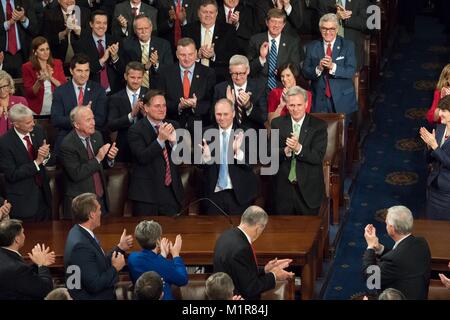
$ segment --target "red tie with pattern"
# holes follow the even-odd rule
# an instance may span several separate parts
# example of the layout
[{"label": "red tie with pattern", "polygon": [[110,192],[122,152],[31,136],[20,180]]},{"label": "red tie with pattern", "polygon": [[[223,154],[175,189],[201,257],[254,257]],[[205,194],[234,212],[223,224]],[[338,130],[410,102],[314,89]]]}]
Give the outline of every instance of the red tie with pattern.
[{"label": "red tie with pattern", "polygon": [[77,87],[79,88],[78,100],[78,104],[79,106],[83,105],[84,95],[83,91],[83,87],[79,86],[81,87]]},{"label": "red tie with pattern", "polygon": [[181,22],[179,18],[179,14],[181,10],[181,0],[178,0],[177,3],[175,13],[176,17],[174,23],[174,44],[176,49],[178,41],[182,36],[181,27]]},{"label": "red tie with pattern", "polygon": [[[101,85],[105,90],[109,88],[110,85],[109,82],[107,74],[106,63],[104,63],[106,64],[102,67],[100,77]],[[104,40],[100,39],[96,42],[98,42],[98,47],[97,47],[100,59],[101,58],[102,58],[105,52],[105,49],[102,43],[102,41]]]},{"label": "red tie with pattern", "polygon": [[189,75],[189,70],[184,70],[183,83],[183,95],[184,99],[188,99],[189,98],[190,90],[190,83],[188,73]]},{"label": "red tie with pattern", "polygon": [[[325,93],[326,97],[330,98],[331,96],[330,80],[328,79],[330,78],[329,69],[328,71],[325,75],[326,83],[326,89]],[[326,51],[326,55],[331,57],[332,56],[331,43],[328,43],[327,49]]]},{"label": "red tie with pattern", "polygon": [[230,24],[231,24],[231,19],[233,12],[233,10],[231,9],[229,9],[227,19],[227,23]]},{"label": "red tie with pattern", "polygon": [[[172,181],[170,169],[170,165],[168,153],[166,146],[163,149],[163,155],[165,162],[165,186],[169,186],[170,185]],[[155,128],[157,132],[158,135],[160,126],[158,124]]]},{"label": "red tie with pattern", "polygon": [[255,263],[258,267],[258,264],[256,254],[252,243],[251,246],[251,247],[255,262]]},{"label": "red tie with pattern", "polygon": [[[16,26],[15,22],[14,24],[10,25],[10,26],[7,33],[8,43],[8,51],[13,55],[15,55],[17,51],[16,27]],[[6,12],[7,20],[11,20],[13,11],[10,0],[6,0]]]},{"label": "red tie with pattern", "polygon": [[[95,192],[98,197],[102,197],[104,193],[101,177],[99,172],[97,171],[92,175],[94,182],[94,184]],[[89,160],[94,159],[94,155],[92,147],[90,142],[90,138],[88,136],[86,139],[85,137],[86,147],[87,151]]]},{"label": "red tie with pattern", "polygon": [[[34,149],[29,136],[28,135],[23,138],[26,142],[29,159],[32,161],[34,161]],[[39,186],[42,186],[42,177],[39,172],[34,176],[35,183]]]}]

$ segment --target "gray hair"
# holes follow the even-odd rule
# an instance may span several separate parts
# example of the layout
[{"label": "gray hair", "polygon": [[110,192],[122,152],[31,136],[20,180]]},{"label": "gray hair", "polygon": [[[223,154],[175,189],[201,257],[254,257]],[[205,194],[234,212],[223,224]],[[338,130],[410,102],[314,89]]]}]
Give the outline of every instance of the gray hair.
[{"label": "gray hair", "polygon": [[161,237],[162,233],[162,229],[159,223],[153,220],[149,221],[147,220],[143,220],[136,226],[135,231],[135,237],[142,248],[152,250],[156,247],[158,241]]},{"label": "gray hair", "polygon": [[70,113],[70,118],[72,125],[74,124],[77,117],[80,111],[85,110],[83,109],[88,107],[86,106],[77,106],[71,110]]},{"label": "gray hair", "polygon": [[7,81],[10,88],[10,93],[11,95],[14,94],[15,90],[14,80],[13,79],[9,73],[3,70],[0,70],[0,82],[1,80],[5,80]]},{"label": "gray hair", "polygon": [[27,117],[33,116],[33,112],[26,106],[20,103],[19,103],[12,106],[8,113],[10,118],[11,122],[21,121],[23,119]]},{"label": "gray hair", "polygon": [[379,295],[378,300],[406,300],[406,298],[402,292],[396,289],[392,288],[387,288]]},{"label": "gray hair", "polygon": [[394,206],[389,208],[386,217],[386,223],[393,226],[396,232],[403,235],[411,233],[413,226],[413,216],[411,211],[407,207],[399,205],[401,206]]},{"label": "gray hair", "polygon": [[291,96],[302,95],[304,98],[305,103],[308,102],[308,96],[306,90],[305,90],[299,86],[293,86],[287,90],[285,97],[285,98],[287,102],[287,98]]},{"label": "gray hair", "polygon": [[242,215],[241,220],[241,224],[245,224],[249,226],[255,226],[259,224],[266,225],[268,221],[268,214],[261,207],[253,205],[253,206],[248,207]]},{"label": "gray hair", "polygon": [[322,16],[319,21],[319,27],[320,27],[326,22],[333,22],[337,28],[338,26],[339,28],[339,20],[336,14],[332,13],[329,13]]},{"label": "gray hair", "polygon": [[229,66],[244,65],[248,68],[250,68],[249,63],[249,61],[247,57],[245,56],[236,54],[231,57],[229,61]]},{"label": "gray hair", "polygon": [[233,297],[234,287],[233,281],[230,276],[226,273],[222,272],[217,272],[208,277],[205,284],[206,290],[206,294],[209,300],[228,300]]},{"label": "gray hair", "polygon": [[153,25],[151,19],[144,14],[138,14],[140,15],[136,16],[133,22],[133,28],[134,32],[136,29],[136,25],[138,20],[142,19],[146,19],[149,23],[150,24],[150,28],[154,29],[153,28]]},{"label": "gray hair", "polygon": [[226,98],[221,98],[223,99],[219,99],[215,104],[214,109],[215,112],[216,106],[218,106],[220,104],[226,104],[230,107],[233,112],[234,112],[234,105],[232,101]]}]

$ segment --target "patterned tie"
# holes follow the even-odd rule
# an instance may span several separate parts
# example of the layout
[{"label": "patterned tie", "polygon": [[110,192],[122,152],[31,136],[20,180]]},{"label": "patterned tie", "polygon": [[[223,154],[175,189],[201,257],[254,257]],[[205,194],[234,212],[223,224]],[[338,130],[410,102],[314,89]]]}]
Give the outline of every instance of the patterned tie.
[{"label": "patterned tie", "polygon": [[[211,47],[212,38],[211,34],[211,30],[206,28],[204,37],[203,46],[207,45],[205,46]],[[210,62],[210,60],[206,58],[202,58],[204,59],[201,59],[201,64],[206,65],[204,66],[209,66]]]},{"label": "patterned tie", "polygon": [[[92,176],[94,181],[94,184],[95,192],[98,197],[102,197],[104,193],[104,191],[100,174],[97,170]],[[92,147],[90,142],[90,138],[88,136],[85,140],[88,157],[89,160],[94,159],[94,155]]]},{"label": "patterned tie", "polygon": [[[27,134],[23,139],[26,141],[28,156],[31,161],[34,161],[34,149],[30,138]],[[39,186],[42,186],[42,177],[39,172],[34,176],[35,183]]]},{"label": "patterned tie", "polygon": [[133,17],[137,16],[138,12],[138,8],[136,7],[132,7],[131,9],[132,15]]},{"label": "patterned tie", "polygon": [[78,100],[78,105],[81,106],[83,105],[84,95],[83,91],[83,87],[81,86],[79,86],[78,89],[79,89]]},{"label": "patterned tie", "polygon": [[239,88],[236,94],[235,101],[236,101],[235,105],[235,109],[237,114],[237,119],[239,124],[242,124],[245,114],[244,110],[240,102],[239,97],[240,93],[244,90],[241,88]]},{"label": "patterned tie", "polygon": [[233,12],[234,11],[230,8],[228,12],[227,19],[227,23],[230,24],[231,24],[231,19]]},{"label": "patterned tie", "polygon": [[1,114],[0,117],[0,136],[4,134],[8,131],[8,119],[6,115],[7,114]]},{"label": "patterned tie", "polygon": [[[165,163],[165,178],[164,183],[165,181],[165,186],[169,186],[172,182],[169,159],[168,152],[166,147],[164,147],[163,150],[163,155]],[[159,125],[156,125],[155,128],[157,132],[157,135],[159,132]]]},{"label": "patterned tie", "polygon": [[225,189],[227,185],[228,175],[228,164],[227,160],[228,140],[228,136],[227,134],[224,130],[222,133],[222,144],[220,156],[220,165],[218,181],[218,185],[221,190]]},{"label": "patterned tie", "polygon": [[269,52],[268,65],[268,80],[267,84],[269,89],[271,90],[277,86],[276,77],[277,56],[277,50],[276,43],[275,39],[271,39],[271,47]]},{"label": "patterned tie", "polygon": [[[325,93],[326,97],[330,98],[331,96],[330,79],[329,81],[330,77],[329,70],[325,73],[326,89]],[[331,57],[332,56],[331,43],[328,43],[327,49],[326,51],[326,55]]]},{"label": "patterned tie", "polygon": [[[17,47],[16,30],[16,23],[15,23],[11,25],[10,26],[7,33],[8,47],[8,51],[13,55],[15,55],[17,51]],[[11,20],[13,11],[12,6],[10,0],[6,0],[6,12],[7,20]]]},{"label": "patterned tie", "polygon": [[176,11],[175,9],[176,17],[174,23],[174,45],[176,49],[178,41],[182,36],[181,27],[181,22],[179,18],[179,14],[181,10],[181,0],[178,0],[176,4]]},{"label": "patterned tie", "polygon": [[[289,173],[288,178],[291,183],[297,180],[296,169],[296,158],[294,152],[293,152],[292,156],[290,172]],[[295,125],[294,123],[294,136],[297,137],[299,136],[300,130],[300,125],[296,123]]]},{"label": "patterned tie", "polygon": [[184,70],[183,83],[183,95],[184,99],[188,99],[189,97],[190,91],[190,87],[189,74],[189,70]]},{"label": "patterned tie", "polygon": [[[141,48],[142,50],[141,62],[144,66],[148,63],[149,59],[149,49],[148,44],[143,44]],[[147,88],[149,88],[149,71],[146,71],[143,78],[142,85]]]},{"label": "patterned tie", "polygon": [[[107,74],[106,66],[106,62],[105,65],[102,67],[100,75],[101,85],[105,90],[109,88],[110,86]],[[98,47],[97,47],[100,59],[101,58],[102,58],[105,52],[105,49],[102,43],[102,41],[104,40],[100,39],[96,42],[98,42]]]}]

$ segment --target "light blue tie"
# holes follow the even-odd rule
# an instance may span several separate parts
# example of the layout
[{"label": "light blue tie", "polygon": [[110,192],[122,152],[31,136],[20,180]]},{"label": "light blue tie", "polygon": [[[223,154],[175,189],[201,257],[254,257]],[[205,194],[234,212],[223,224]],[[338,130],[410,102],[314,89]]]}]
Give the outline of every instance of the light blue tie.
[{"label": "light blue tie", "polygon": [[137,93],[133,93],[135,94],[132,94],[132,108],[135,104],[137,99]]},{"label": "light blue tie", "polygon": [[276,43],[275,39],[271,39],[271,47],[269,52],[268,65],[268,80],[267,85],[269,89],[270,90],[271,90],[277,86],[276,76],[277,56],[277,50]]},{"label": "light blue tie", "polygon": [[225,189],[227,185],[228,171],[227,157],[228,141],[228,137],[227,133],[223,130],[222,137],[222,144],[220,158],[220,165],[218,181],[218,185],[221,190]]}]

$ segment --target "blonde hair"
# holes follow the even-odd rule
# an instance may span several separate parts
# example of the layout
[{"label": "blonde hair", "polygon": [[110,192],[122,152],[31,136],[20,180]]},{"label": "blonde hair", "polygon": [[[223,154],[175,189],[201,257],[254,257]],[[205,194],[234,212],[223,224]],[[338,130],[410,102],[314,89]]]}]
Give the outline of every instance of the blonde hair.
[{"label": "blonde hair", "polygon": [[9,85],[10,91],[10,95],[13,95],[15,92],[15,88],[14,81],[10,74],[3,70],[0,70],[0,81],[2,80],[6,80],[8,85]]},{"label": "blonde hair", "polygon": [[446,87],[450,86],[450,63],[443,68],[439,78],[438,82],[436,86],[436,90],[440,90],[444,87]]}]

